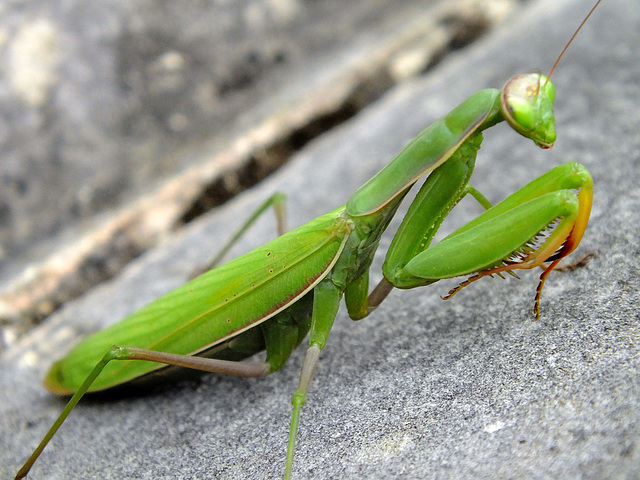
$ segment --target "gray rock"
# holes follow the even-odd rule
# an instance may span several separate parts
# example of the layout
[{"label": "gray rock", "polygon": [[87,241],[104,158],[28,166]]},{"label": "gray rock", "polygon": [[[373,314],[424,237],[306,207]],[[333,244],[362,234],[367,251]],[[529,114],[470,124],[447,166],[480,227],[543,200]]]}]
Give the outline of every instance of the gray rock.
[{"label": "gray rock", "polygon": [[[482,280],[444,303],[436,296],[447,292],[449,284],[393,293],[371,318],[354,324],[340,311],[302,416],[294,478],[637,478],[639,474],[638,381],[638,195],[640,67],[638,60],[640,13],[621,0],[609,0],[598,9],[553,77],[558,90],[556,109],[559,138],[553,150],[543,152],[502,125],[487,132],[473,183],[495,201],[553,166],[571,159],[585,164],[594,176],[595,190],[591,223],[577,254],[594,251],[598,256],[582,268],[550,276],[543,295],[541,320],[531,323],[531,309],[537,274],[525,271],[521,281]],[[510,75],[539,67],[545,71],[585,12],[584,2],[551,0],[530,5],[513,24],[445,62],[429,77],[398,87],[345,125],[307,146],[288,166],[261,185],[212,214],[198,219],[160,248],[139,259],[116,279],[65,307],[0,357],[0,477],[11,477],[65,404],[43,391],[39,384],[49,359],[59,355],[79,336],[115,320],[182,282],[190,270],[223,243],[228,223],[239,219],[277,188],[288,193],[293,227],[340,204],[421,129],[479,88],[502,85]],[[141,396],[83,401],[36,463],[32,478],[272,478],[282,475],[290,405],[303,353],[300,349],[282,371],[261,380],[245,380],[211,375]],[[274,234],[270,219],[263,220],[235,253],[257,246]],[[477,204],[464,200],[443,229],[478,215]]]}]

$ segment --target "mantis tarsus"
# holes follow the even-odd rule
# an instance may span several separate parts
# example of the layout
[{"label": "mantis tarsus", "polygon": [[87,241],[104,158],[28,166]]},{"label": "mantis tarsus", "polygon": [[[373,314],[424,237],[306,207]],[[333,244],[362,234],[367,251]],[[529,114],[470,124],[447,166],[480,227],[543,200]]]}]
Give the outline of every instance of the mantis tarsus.
[{"label": "mantis tarsus", "polygon": [[[50,369],[45,381],[47,388],[58,394],[74,394],[67,406],[15,478],[23,478],[84,393],[106,389],[166,371],[167,365],[241,376],[261,376],[280,369],[309,332],[309,344],[294,397],[284,477],[291,478],[299,417],[316,367],[343,295],[351,318],[358,320],[372,313],[394,287],[405,289],[428,285],[444,278],[470,276],[448,295],[483,276],[511,274],[518,269],[543,268],[535,299],[534,314],[538,317],[542,287],[549,272],[578,246],[587,225],[591,206],[592,180],[585,167],[571,162],[550,170],[433,246],[431,242],[443,219],[467,192],[487,207],[486,201],[469,183],[484,130],[504,120],[515,130],[543,148],[551,148],[556,137],[553,109],[555,89],[548,77],[537,73],[514,76],[502,90],[490,89],[477,92],[417,136],[396,158],[355,192],[346,204],[224,265],[217,267],[162,297],[117,324],[87,338]],[[388,250],[383,267],[384,278],[369,294],[369,269],[380,238],[410,188],[425,175],[429,175],[413,201]],[[265,349],[265,362],[243,361]]]}]

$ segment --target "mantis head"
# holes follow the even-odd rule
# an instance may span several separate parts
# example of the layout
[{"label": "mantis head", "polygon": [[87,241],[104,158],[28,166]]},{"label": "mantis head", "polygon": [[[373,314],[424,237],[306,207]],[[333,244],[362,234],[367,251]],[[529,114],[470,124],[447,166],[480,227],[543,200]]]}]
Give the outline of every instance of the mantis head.
[{"label": "mantis head", "polygon": [[514,76],[503,86],[500,105],[503,116],[514,130],[533,141],[542,148],[551,148],[556,139],[555,122],[553,112],[553,105],[555,98],[555,88],[550,79],[564,54],[579,32],[602,0],[598,0],[573,34],[557,58],[547,76],[535,73]]},{"label": "mantis head", "polygon": [[555,120],[553,112],[553,105],[555,98],[555,88],[552,82],[546,76],[536,73],[515,75],[506,83],[502,90],[500,106],[504,118],[515,131],[532,140],[542,148],[551,148],[556,139]]}]

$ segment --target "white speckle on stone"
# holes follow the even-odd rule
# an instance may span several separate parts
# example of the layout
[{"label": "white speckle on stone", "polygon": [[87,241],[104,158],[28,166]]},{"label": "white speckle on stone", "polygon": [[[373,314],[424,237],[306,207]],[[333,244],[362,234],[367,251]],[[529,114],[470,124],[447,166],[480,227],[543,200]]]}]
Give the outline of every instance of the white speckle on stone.
[{"label": "white speckle on stone", "polygon": [[168,71],[177,71],[182,70],[185,66],[186,61],[184,56],[180,52],[174,51],[167,51],[160,57],[160,61],[164,67]]},{"label": "white speckle on stone", "polygon": [[505,423],[501,421],[496,422],[486,426],[483,430],[487,433],[494,433],[504,428],[505,424]]},{"label": "white speckle on stone", "polygon": [[32,369],[36,367],[40,360],[40,356],[36,352],[32,351],[28,351],[20,358],[20,366],[24,368],[28,368]]},{"label": "white speckle on stone", "polygon": [[58,78],[57,71],[59,63],[59,36],[55,27],[48,20],[40,19],[24,25],[13,38],[9,47],[9,57],[8,74],[10,83],[17,95],[26,103],[34,107],[41,107],[47,99],[51,88],[56,84]]}]

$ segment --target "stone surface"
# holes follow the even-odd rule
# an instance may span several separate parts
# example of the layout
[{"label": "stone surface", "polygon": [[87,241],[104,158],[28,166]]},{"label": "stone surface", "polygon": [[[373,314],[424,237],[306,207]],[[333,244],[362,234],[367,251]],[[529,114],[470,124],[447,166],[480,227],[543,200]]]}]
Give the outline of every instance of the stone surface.
[{"label": "stone surface", "polygon": [[[355,324],[340,312],[302,415],[294,478],[636,478],[639,473],[638,253],[640,195],[638,190],[640,102],[640,14],[622,0],[603,2],[553,77],[558,89],[556,110],[559,138],[553,150],[543,152],[502,125],[487,132],[473,183],[494,202],[561,161],[580,161],[591,170],[595,184],[593,216],[579,253],[595,251],[598,256],[584,267],[550,276],[543,295],[541,319],[533,324],[530,311],[538,274],[525,271],[522,280],[483,280],[469,287],[447,303],[437,297],[448,290],[449,284],[393,293],[372,317]],[[64,404],[44,391],[39,384],[48,360],[62,353],[77,337],[113,321],[182,282],[189,272],[223,242],[229,227],[277,188],[288,193],[293,227],[340,204],[423,128],[479,88],[502,85],[511,74],[549,66],[585,12],[584,2],[550,0],[530,6],[510,25],[440,65],[429,77],[398,87],[336,131],[309,144],[288,166],[261,185],[212,214],[201,217],[158,249],[140,258],[119,277],[65,307],[0,357],[0,478],[10,477],[27,457]],[[292,395],[303,353],[301,349],[283,370],[260,381],[208,376],[140,396],[111,399],[87,399],[74,412],[33,469],[33,478],[277,478],[282,473]],[[253,248],[273,235],[272,221],[265,218],[235,252]],[[480,213],[476,204],[464,200],[443,228],[447,229]]]}]

